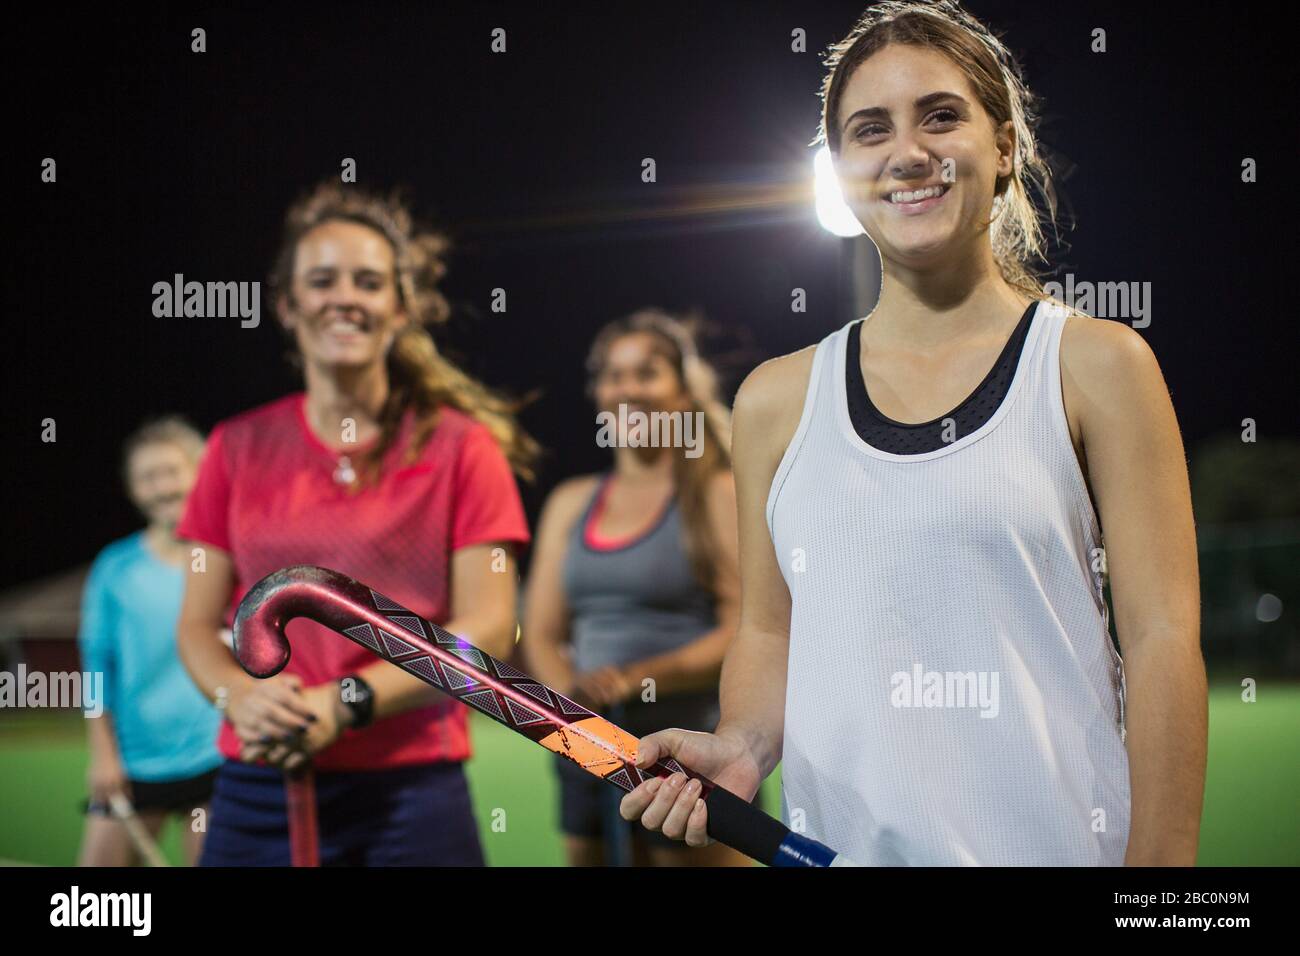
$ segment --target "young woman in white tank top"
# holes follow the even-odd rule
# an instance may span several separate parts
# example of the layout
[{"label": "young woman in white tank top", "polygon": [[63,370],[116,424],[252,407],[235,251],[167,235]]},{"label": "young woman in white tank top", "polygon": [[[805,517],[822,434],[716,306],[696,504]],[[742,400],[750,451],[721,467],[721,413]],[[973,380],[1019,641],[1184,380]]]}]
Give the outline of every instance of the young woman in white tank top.
[{"label": "young woman in white tank top", "polygon": [[[824,89],[823,130],[850,206],[882,256],[882,292],[873,313],[797,353],[764,363],[747,377],[735,401],[733,444],[741,547],[742,621],[723,668],[720,723],[714,735],[665,730],[641,741],[643,765],[668,755],[745,797],[782,761],[784,823],[864,865],[1191,865],[1195,861],[1204,778],[1207,717],[1195,540],[1183,448],[1168,391],[1151,349],[1129,325],[1082,316],[1047,297],[1027,266],[1042,241],[1028,186],[1050,197],[1050,174],[1036,152],[1030,102],[1013,59],[997,39],[955,4],[876,4],[835,49]],[[680,776],[645,783],[623,799],[623,815],[695,846],[706,842],[707,809]],[[1120,652],[1111,644],[1102,584],[1109,572]]]}]

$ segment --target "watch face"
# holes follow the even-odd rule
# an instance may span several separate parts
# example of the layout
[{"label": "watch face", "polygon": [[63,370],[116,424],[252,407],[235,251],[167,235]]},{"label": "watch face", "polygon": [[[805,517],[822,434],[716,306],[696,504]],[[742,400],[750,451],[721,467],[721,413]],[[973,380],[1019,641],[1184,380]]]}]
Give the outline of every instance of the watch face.
[{"label": "watch face", "polygon": [[340,684],[343,703],[354,716],[353,727],[360,727],[368,725],[372,717],[373,707],[373,690],[368,683],[358,676],[350,675],[341,680]]}]

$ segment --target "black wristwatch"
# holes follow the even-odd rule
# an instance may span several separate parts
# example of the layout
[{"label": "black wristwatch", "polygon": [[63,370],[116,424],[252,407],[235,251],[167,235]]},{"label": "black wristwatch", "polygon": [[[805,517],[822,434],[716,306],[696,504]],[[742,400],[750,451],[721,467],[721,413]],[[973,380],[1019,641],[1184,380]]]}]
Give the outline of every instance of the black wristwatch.
[{"label": "black wristwatch", "polygon": [[372,723],[374,715],[374,693],[370,684],[357,674],[350,674],[340,680],[341,701],[352,715],[351,728],[358,729],[365,727]]}]

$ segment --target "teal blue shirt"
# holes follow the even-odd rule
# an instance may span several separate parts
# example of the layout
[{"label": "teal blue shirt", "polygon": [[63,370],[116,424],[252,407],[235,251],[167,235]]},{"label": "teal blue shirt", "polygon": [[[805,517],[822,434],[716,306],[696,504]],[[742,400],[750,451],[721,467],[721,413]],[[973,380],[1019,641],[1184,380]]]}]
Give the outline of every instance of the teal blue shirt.
[{"label": "teal blue shirt", "polygon": [[79,641],[84,671],[103,674],[102,706],[111,716],[123,764],[129,779],[153,782],[180,779],[203,774],[223,761],[215,745],[221,716],[201,693],[180,662],[175,631],[183,589],[183,569],[164,562],[148,548],[143,530],[110,543],[95,558],[83,593]]}]

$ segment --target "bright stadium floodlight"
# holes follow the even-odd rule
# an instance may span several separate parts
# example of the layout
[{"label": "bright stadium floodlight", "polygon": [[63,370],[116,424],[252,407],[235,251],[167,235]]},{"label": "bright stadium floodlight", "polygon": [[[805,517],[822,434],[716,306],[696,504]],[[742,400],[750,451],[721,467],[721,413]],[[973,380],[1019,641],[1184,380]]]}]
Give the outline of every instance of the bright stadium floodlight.
[{"label": "bright stadium floodlight", "polygon": [[844,200],[839,181],[835,173],[828,147],[823,146],[816,151],[813,159],[815,207],[819,222],[823,228],[840,237],[850,238],[863,234],[863,229]]}]

